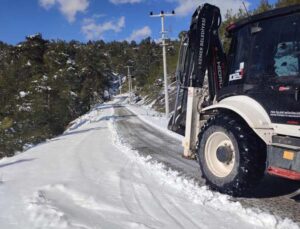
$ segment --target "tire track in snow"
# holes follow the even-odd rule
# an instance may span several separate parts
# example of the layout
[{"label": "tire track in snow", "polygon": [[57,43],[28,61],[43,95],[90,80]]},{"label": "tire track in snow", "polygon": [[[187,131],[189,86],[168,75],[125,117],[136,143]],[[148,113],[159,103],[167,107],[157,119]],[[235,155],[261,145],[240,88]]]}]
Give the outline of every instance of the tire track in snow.
[{"label": "tire track in snow", "polygon": [[[150,218],[150,223],[147,225],[142,222],[149,222],[149,215],[144,211],[143,206],[138,198],[137,198],[135,190],[135,186],[131,181],[123,185],[122,178],[127,178],[122,176],[128,172],[126,171],[122,172],[121,169],[120,176],[120,187],[121,191],[120,192],[123,196],[127,192],[127,197],[121,198],[124,203],[124,205],[129,212],[134,213],[125,217],[120,217],[127,221],[135,225],[143,226],[149,228],[156,228],[160,228],[161,224],[157,220]],[[87,165],[86,156],[81,153],[84,151],[80,145],[76,150],[78,157],[78,166],[80,169],[82,175],[88,180],[93,182],[95,184],[99,183],[95,179],[95,173],[97,170],[93,163],[91,165],[90,161],[95,161],[90,158]],[[90,145],[94,145],[93,136],[91,136],[86,138]],[[101,120],[105,120],[107,121],[114,117],[110,116],[106,116],[101,118]],[[135,206],[132,206],[131,201],[132,203],[134,199],[137,202],[139,207]],[[100,159],[108,160],[112,158],[110,158],[103,157]],[[131,194],[130,200],[125,201]],[[128,187],[131,187],[128,192]],[[93,154],[89,156],[94,156]],[[148,225],[152,225],[151,227]],[[101,148],[98,149],[101,150]]]},{"label": "tire track in snow", "polygon": [[[121,181],[121,190],[123,194],[122,199],[132,213],[138,215],[142,214],[156,219],[159,217],[164,219],[169,218],[170,222],[175,222],[173,226],[180,226],[181,229],[185,227],[173,216],[169,212],[166,206],[162,202],[151,189],[152,188],[143,181],[149,179],[148,174],[147,176],[142,172],[140,167],[134,162],[129,162],[130,166],[127,165],[122,173],[130,175],[124,176],[123,174]],[[136,175],[132,173],[138,171],[142,177],[138,180],[140,189],[143,189],[143,198],[137,191],[135,185],[133,184],[132,177],[135,177]],[[166,222],[159,221],[161,224],[153,226],[156,228],[161,228],[164,224],[166,227]],[[145,195],[149,194],[147,199],[145,201]],[[146,206],[151,206],[147,211]],[[156,214],[153,217],[154,209]],[[164,214],[166,217],[162,217]]]},{"label": "tire track in snow", "polygon": [[[138,170],[140,173],[143,180],[139,181],[144,184],[148,193],[149,193],[151,197],[149,198],[155,202],[153,203],[153,201],[151,202],[152,208],[153,210],[153,204],[155,203],[158,207],[156,207],[156,210],[161,213],[159,213],[156,212],[157,215],[158,213],[161,219],[161,214],[162,214],[166,215],[170,220],[171,218],[171,222],[175,222],[174,227],[179,226],[179,228],[184,229],[185,227],[168,211],[167,207],[162,204],[162,200],[159,199],[156,194],[152,191],[150,186],[146,183],[142,181],[148,179],[148,176],[145,177],[145,175],[142,171],[142,170],[136,162],[135,161],[133,162],[137,167],[138,165]],[[115,132],[113,135],[116,135],[116,133],[113,128],[116,128],[114,127],[113,126],[113,122],[110,122],[111,126],[110,126],[112,131]],[[131,168],[130,173],[132,170]],[[145,193],[142,194],[145,195]]]},{"label": "tire track in snow", "polygon": [[[27,207],[29,218],[34,224],[38,228],[52,228],[56,229],[63,228],[72,228],[85,229],[88,227],[77,225],[72,223],[64,211],[55,204],[55,198],[54,200],[47,198],[47,190],[39,189],[30,197],[23,197],[23,201]],[[67,177],[67,181],[72,180],[74,176],[74,171],[71,169],[74,168],[73,164],[73,160],[69,160],[70,157],[74,158],[74,151],[81,145],[85,142],[87,137],[88,137],[88,133],[83,133],[76,141],[72,141],[72,144],[64,144],[64,146],[68,146],[64,150],[64,156],[57,158],[57,162],[61,165],[59,166],[67,168],[64,172],[70,174],[64,177]],[[61,135],[55,139],[65,138],[66,141],[68,141],[68,135]],[[53,141],[52,144],[62,144],[58,141]],[[59,167],[58,165],[54,165],[55,167]],[[72,130],[71,133],[76,130]]]},{"label": "tire track in snow", "polygon": [[[144,180],[151,180],[151,182],[156,183],[156,182],[152,176],[144,172],[143,166],[142,168],[140,164],[135,165],[138,167],[139,172],[144,179],[140,180],[140,182],[144,185],[146,189],[144,190],[146,191],[152,196],[148,198],[154,200],[159,209],[163,210],[162,214],[164,213],[173,223],[173,227],[182,228],[199,228],[200,226],[188,217],[177,207],[172,209],[173,203],[167,200],[169,199],[165,198],[161,198],[162,193],[159,193],[153,190]],[[184,219],[183,220],[181,216],[180,221],[175,218],[170,211],[178,210],[181,213],[178,215],[183,215]],[[148,206],[149,203],[146,203],[143,205]],[[139,198],[136,195],[135,199]],[[153,202],[149,204],[153,205],[153,203]],[[144,207],[142,211],[145,211]],[[131,170],[132,172],[132,166],[131,168],[130,172]],[[186,223],[181,223],[182,221]],[[153,210],[153,206],[152,207],[152,212]],[[116,128],[115,125],[114,128]],[[131,189],[134,190],[134,188]],[[142,194],[145,195],[145,193]],[[186,226],[189,225],[188,227]]]},{"label": "tire track in snow", "polygon": [[[133,176],[132,171],[134,171],[134,166],[133,168],[134,163],[127,161],[125,165],[120,172],[120,188],[121,198],[123,203],[130,213],[136,216],[140,216],[138,217],[142,219],[139,221],[146,223],[148,228],[161,228],[163,225],[158,219],[151,214],[151,212],[146,210],[136,191],[136,189],[130,176]],[[148,223],[149,219],[148,217],[150,217],[150,223],[149,221]]]},{"label": "tire track in snow", "polygon": [[[174,221],[180,228],[194,228],[190,226],[193,225],[197,228],[201,228],[201,226],[200,226],[192,220],[181,210],[172,202],[171,202],[167,196],[163,191],[159,193],[158,193],[156,189],[154,192],[153,188],[151,192],[151,188],[147,182],[144,182],[144,183],[148,190],[154,198]],[[141,165],[138,165],[140,171],[143,175],[143,177],[147,177],[146,181],[147,180],[155,183],[154,177],[145,172],[145,171]],[[179,213],[180,214],[175,214],[180,216],[180,223],[174,216],[172,216],[171,210],[176,212],[177,209]],[[173,210],[171,208],[175,207]],[[181,216],[184,216],[183,219]],[[160,197],[163,196],[164,198]]]},{"label": "tire track in snow", "polygon": [[147,191],[151,194],[152,198],[155,202],[165,213],[174,223],[175,221],[175,225],[182,229],[184,229],[185,228],[182,223],[177,220],[170,212],[169,207],[168,205],[164,203],[164,199],[162,198],[161,197],[161,193],[157,193],[156,189],[151,188],[147,181],[152,181],[153,183],[157,183],[156,182],[151,175],[149,177],[149,174],[145,173],[144,168],[137,164],[139,171],[144,179],[143,178],[144,182],[143,183],[147,189]]},{"label": "tire track in snow", "polygon": [[[42,193],[42,200],[48,200],[46,201],[39,201],[38,207],[35,211],[37,216],[31,219],[37,221],[41,216],[43,217],[41,221],[37,226],[37,228],[44,227],[58,229],[62,228],[89,229],[108,228],[112,229],[127,228],[126,226],[122,227],[122,223],[125,225],[129,223],[135,222],[127,212],[110,205],[95,200],[93,197],[69,188],[62,184],[57,184],[55,185],[47,186],[38,191],[38,193]],[[52,218],[49,212],[49,205],[51,209],[55,209],[56,214]],[[50,216],[50,220],[46,221],[44,220]]]},{"label": "tire track in snow", "polygon": [[62,211],[50,200],[46,197],[46,193],[42,190],[38,190],[33,196],[29,201],[28,199],[28,205],[27,210],[31,211],[29,217],[32,222],[34,222],[34,227],[39,228],[53,228],[57,229],[64,228],[84,229],[88,229],[87,227],[75,225],[70,221],[66,214]]},{"label": "tire track in snow", "polygon": [[[175,201],[171,200],[170,196],[164,195],[165,199],[173,206],[179,211],[180,215],[183,215],[190,223],[190,224],[194,225],[194,228],[203,228],[203,224],[201,225],[194,220],[179,207]],[[190,226],[189,228],[191,228]]]},{"label": "tire track in snow", "polygon": [[[74,223],[74,219],[68,215],[68,210],[71,206],[84,208],[98,214],[97,217],[99,218],[99,212],[114,212],[115,214],[116,209],[112,209],[108,210],[108,206],[102,205],[102,209],[90,196],[84,196],[83,194],[77,193],[74,190],[68,189],[63,185],[51,185],[40,189],[35,192],[32,197],[24,197],[23,199],[26,205],[31,220],[36,226],[38,228],[44,227],[49,228],[90,228],[85,226]],[[90,137],[93,133],[86,126],[82,125],[81,127],[78,126],[70,131],[67,131],[62,135],[56,138],[58,140],[63,140],[64,153],[58,155],[58,160],[59,165],[55,165],[55,168],[61,167],[66,169],[63,171],[68,173],[66,181],[68,184],[75,176],[78,180],[78,176],[85,174],[83,165],[82,164],[82,158],[80,158],[80,150],[84,144]],[[52,147],[57,147],[57,144],[62,144],[62,141],[52,141]],[[118,213],[117,214],[125,215],[127,213]],[[61,199],[62,195],[65,199]],[[81,134],[77,134],[78,131]]]},{"label": "tire track in snow", "polygon": [[182,147],[180,142],[157,130],[151,126],[143,122],[137,115],[133,113],[125,107],[119,107],[113,109],[117,117],[127,117],[121,119],[117,118],[115,121],[116,124],[115,127],[119,134],[125,138],[121,140],[126,144],[132,146],[133,150],[137,150],[139,154],[144,156],[151,155],[154,159],[159,161],[181,173],[185,176],[193,179],[196,178],[200,185],[204,185],[204,181],[201,177],[200,167],[196,161],[182,159]]}]

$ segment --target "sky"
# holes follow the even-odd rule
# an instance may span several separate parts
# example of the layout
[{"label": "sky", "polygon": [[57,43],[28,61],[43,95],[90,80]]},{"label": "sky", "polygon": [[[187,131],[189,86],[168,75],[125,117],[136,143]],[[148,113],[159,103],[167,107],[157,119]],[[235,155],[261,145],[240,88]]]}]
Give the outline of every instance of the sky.
[{"label": "sky", "polygon": [[[166,18],[165,26],[170,38],[177,38],[180,31],[188,29],[191,15],[197,6],[206,2],[219,6],[223,16],[229,8],[234,12],[243,7],[242,0],[0,0],[0,41],[15,45],[24,40],[27,35],[39,33],[46,39],[77,40],[82,42],[86,42],[90,40],[119,41],[125,40],[129,41],[134,40],[138,42],[144,38],[150,36],[154,39],[159,39],[160,35],[161,25],[160,18],[153,18],[149,17],[149,12],[152,11],[156,14],[163,10],[168,13],[175,9],[175,16]],[[256,7],[260,0],[244,0],[248,9],[252,9]],[[269,0],[270,4],[276,0]]]}]

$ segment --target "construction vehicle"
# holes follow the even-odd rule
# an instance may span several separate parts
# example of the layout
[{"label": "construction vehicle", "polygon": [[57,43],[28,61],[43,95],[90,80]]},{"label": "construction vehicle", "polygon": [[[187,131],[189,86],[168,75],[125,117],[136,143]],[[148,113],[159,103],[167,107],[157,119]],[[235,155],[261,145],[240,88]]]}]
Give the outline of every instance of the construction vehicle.
[{"label": "construction vehicle", "polygon": [[243,195],[250,189],[256,186],[266,172],[270,174],[294,180],[300,181],[300,32],[300,5],[277,9],[249,17],[230,25],[227,29],[227,35],[231,40],[229,51],[225,55],[219,36],[219,30],[221,23],[221,15],[218,7],[209,4],[205,4],[197,9],[193,15],[190,28],[182,40],[177,70],[177,94],[174,112],[169,124],[170,129],[185,136],[183,141],[184,151],[184,157],[198,160],[202,174],[208,185],[214,190],[233,195]]}]

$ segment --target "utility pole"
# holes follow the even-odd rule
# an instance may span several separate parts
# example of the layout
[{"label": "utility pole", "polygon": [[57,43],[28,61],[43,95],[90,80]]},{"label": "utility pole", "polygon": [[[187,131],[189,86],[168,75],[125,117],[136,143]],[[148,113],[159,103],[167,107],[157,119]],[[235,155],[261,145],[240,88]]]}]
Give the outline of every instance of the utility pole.
[{"label": "utility pole", "polygon": [[122,78],[119,74],[119,94],[122,94]]},{"label": "utility pole", "polygon": [[175,11],[173,9],[172,13],[164,13],[164,11],[161,11],[160,14],[158,14],[154,15],[153,12],[150,12],[150,17],[160,17],[161,19],[161,34],[163,53],[163,61],[164,77],[164,81],[165,99],[165,112],[167,116],[169,113],[169,101],[168,88],[167,69],[166,50],[166,45],[167,47],[166,41],[166,37],[165,24],[164,26],[165,21],[165,17],[169,16],[173,16],[175,15]]},{"label": "utility pole", "polygon": [[127,67],[127,71],[128,71],[127,75],[128,79],[129,95],[129,101],[131,104],[132,100],[132,78],[130,70],[131,67],[132,69],[132,66],[124,66]]}]

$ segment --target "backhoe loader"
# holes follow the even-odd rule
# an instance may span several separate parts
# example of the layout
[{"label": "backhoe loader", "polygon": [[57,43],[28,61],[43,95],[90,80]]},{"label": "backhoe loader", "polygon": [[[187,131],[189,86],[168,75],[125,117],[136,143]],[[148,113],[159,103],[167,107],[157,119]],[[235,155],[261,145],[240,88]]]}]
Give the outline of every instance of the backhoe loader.
[{"label": "backhoe loader", "polygon": [[219,35],[219,30],[221,23],[221,15],[218,7],[209,4],[205,4],[198,7],[192,17],[190,28],[183,38],[177,68],[177,94],[174,112],[169,124],[169,129],[185,136],[183,143],[184,149],[184,157],[198,160],[202,174],[208,185],[214,190],[233,195],[241,195],[257,185],[266,172],[273,175],[300,181],[300,29],[300,5],[277,9],[249,17],[230,25],[227,29],[227,35],[231,40],[229,51],[225,55]]}]

